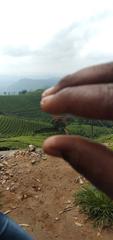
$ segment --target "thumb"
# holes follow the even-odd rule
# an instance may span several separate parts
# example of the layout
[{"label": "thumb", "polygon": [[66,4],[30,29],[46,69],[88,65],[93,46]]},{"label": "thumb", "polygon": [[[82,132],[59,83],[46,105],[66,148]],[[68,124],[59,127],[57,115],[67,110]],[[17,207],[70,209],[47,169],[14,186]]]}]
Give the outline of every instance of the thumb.
[{"label": "thumb", "polygon": [[97,187],[101,190],[105,192],[107,194],[113,199],[113,152],[105,147],[106,146],[96,143],[95,143],[85,138],[84,138],[77,136],[62,136],[58,135],[60,136],[54,136],[49,138],[45,141],[43,146],[44,150],[47,154],[55,156],[64,158],[72,167],[83,175]]}]

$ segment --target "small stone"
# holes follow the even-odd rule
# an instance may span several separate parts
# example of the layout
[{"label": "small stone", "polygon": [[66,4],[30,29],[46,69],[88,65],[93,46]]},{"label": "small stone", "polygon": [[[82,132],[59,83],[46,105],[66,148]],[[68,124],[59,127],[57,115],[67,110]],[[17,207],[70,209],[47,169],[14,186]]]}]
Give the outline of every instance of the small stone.
[{"label": "small stone", "polygon": [[10,189],[11,192],[15,192],[16,188],[15,186],[12,186]]},{"label": "small stone", "polygon": [[56,216],[55,221],[59,221],[61,219],[57,217]]},{"label": "small stone", "polygon": [[36,162],[36,161],[34,158],[31,162],[33,166]]},{"label": "small stone", "polygon": [[33,157],[37,157],[37,154],[35,152],[31,152],[31,156]]},{"label": "small stone", "polygon": [[79,227],[82,227],[84,225],[78,222],[75,222],[75,225]]},{"label": "small stone", "polygon": [[16,161],[15,163],[12,163],[11,165],[12,167],[17,165]]},{"label": "small stone", "polygon": [[23,194],[21,197],[21,200],[27,199],[28,197],[28,195],[27,194]]},{"label": "small stone", "polygon": [[3,164],[6,166],[8,166],[8,162],[6,161],[7,160],[3,161]]},{"label": "small stone", "polygon": [[37,154],[37,157],[40,158],[40,154]]},{"label": "small stone", "polygon": [[37,195],[36,194],[35,199],[39,199],[39,196]]},{"label": "small stone", "polygon": [[97,235],[97,237],[100,237],[101,236],[101,232],[98,232]]},{"label": "small stone", "polygon": [[38,179],[35,180],[40,183],[40,180]]},{"label": "small stone", "polygon": [[9,176],[5,176],[4,174],[4,180],[9,180]]},{"label": "small stone", "polygon": [[8,187],[5,189],[8,191],[11,189]]},{"label": "small stone", "polygon": [[82,181],[81,177],[79,182],[82,186],[84,184],[83,179]]},{"label": "small stone", "polygon": [[36,147],[34,145],[30,144],[29,147],[29,152],[32,152],[36,150]]},{"label": "small stone", "polygon": [[71,200],[68,200],[64,203],[67,204],[71,204]]},{"label": "small stone", "polygon": [[6,175],[10,175],[10,171],[6,171],[5,173]]},{"label": "small stone", "polygon": [[41,191],[41,189],[42,188],[38,187],[38,191]]},{"label": "small stone", "polygon": [[11,186],[14,186],[16,184],[13,182],[11,182]]},{"label": "small stone", "polygon": [[16,209],[17,207],[16,206],[12,206],[11,209]]},{"label": "small stone", "polygon": [[10,176],[11,177],[15,176],[11,173]]},{"label": "small stone", "polygon": [[83,181],[81,176],[78,176],[75,180],[75,182],[80,184],[83,185],[84,183],[84,181]]},{"label": "small stone", "polygon": [[30,225],[26,224],[19,224],[20,226],[24,228],[25,227],[30,227]]},{"label": "small stone", "polygon": [[5,178],[2,182],[2,184],[3,186],[6,182]]},{"label": "small stone", "polygon": [[22,195],[18,195],[17,198],[19,200],[23,200],[23,196]]},{"label": "small stone", "polygon": [[47,160],[47,156],[42,156],[43,161],[44,160]]},{"label": "small stone", "polygon": [[4,166],[1,162],[0,165],[0,171]]}]

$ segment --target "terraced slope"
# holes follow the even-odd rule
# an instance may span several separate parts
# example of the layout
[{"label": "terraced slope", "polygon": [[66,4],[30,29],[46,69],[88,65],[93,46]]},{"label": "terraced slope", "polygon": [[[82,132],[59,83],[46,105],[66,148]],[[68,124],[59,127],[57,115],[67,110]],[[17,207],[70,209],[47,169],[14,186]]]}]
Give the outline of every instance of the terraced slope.
[{"label": "terraced slope", "polygon": [[0,96],[0,114],[2,115],[6,115],[15,116],[28,119],[45,119],[49,118],[49,115],[45,113],[42,112],[40,108],[40,102],[42,90],[38,90],[38,91],[32,93],[26,94],[4,96]]},{"label": "terraced slope", "polygon": [[0,137],[8,137],[19,136],[23,135],[24,136],[33,135],[41,131],[43,131],[43,129],[46,129],[51,128],[51,124],[47,123],[48,122],[38,121],[32,121],[21,119],[16,117],[6,116],[1,115],[0,118]]}]

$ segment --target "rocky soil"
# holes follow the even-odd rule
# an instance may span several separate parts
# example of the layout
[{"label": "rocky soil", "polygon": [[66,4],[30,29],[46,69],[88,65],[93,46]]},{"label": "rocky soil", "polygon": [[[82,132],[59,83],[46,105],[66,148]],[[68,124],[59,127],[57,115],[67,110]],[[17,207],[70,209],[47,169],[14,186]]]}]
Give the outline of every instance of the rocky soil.
[{"label": "rocky soil", "polygon": [[11,217],[19,224],[35,237],[35,239],[45,240],[56,240],[54,239],[63,240],[91,240],[102,239],[104,240],[113,239],[113,230],[105,230],[100,233],[99,229],[95,229],[90,221],[83,215],[79,213],[79,208],[74,205],[74,194],[84,183],[85,179],[78,175],[64,160],[47,156],[43,153],[42,149],[36,149],[31,144],[27,150],[0,153],[0,210]]}]

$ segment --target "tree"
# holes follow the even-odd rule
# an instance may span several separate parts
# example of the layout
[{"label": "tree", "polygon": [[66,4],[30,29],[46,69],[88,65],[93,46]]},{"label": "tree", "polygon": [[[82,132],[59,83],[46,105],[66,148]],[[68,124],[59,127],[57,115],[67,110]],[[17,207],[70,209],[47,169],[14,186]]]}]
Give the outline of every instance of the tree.
[{"label": "tree", "polygon": [[52,124],[53,124],[55,130],[61,133],[67,133],[66,129],[67,121],[65,116],[58,116],[54,115],[52,120]]},{"label": "tree", "polygon": [[18,92],[20,93],[18,94],[26,94],[27,92],[27,90],[23,90]]}]

